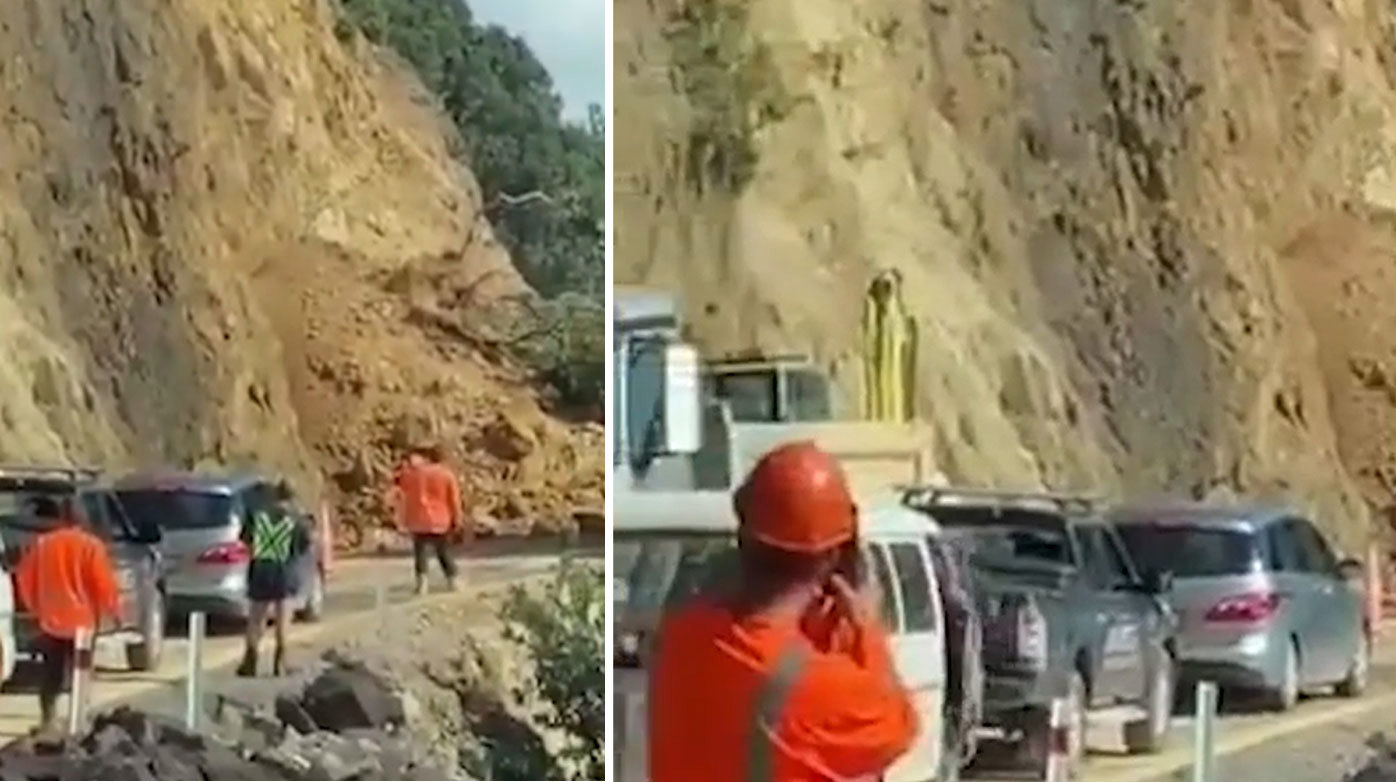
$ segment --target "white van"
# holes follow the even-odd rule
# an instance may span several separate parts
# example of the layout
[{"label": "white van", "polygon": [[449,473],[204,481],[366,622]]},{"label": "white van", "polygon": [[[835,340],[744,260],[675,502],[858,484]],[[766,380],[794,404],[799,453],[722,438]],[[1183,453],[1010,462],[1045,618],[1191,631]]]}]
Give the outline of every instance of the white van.
[{"label": "white van", "polygon": [[[663,612],[696,592],[714,559],[734,550],[736,522],[728,492],[696,492],[622,492],[615,503],[613,620],[616,624],[614,669],[616,688],[616,766],[618,782],[648,782],[646,726],[647,643]],[[884,624],[892,631],[891,650],[903,683],[912,692],[920,729],[911,749],[886,772],[886,782],[923,782],[941,779],[945,666],[944,629],[940,596],[926,537],[935,533],[934,523],[889,495],[885,500],[861,505],[860,531],[868,566],[881,588]],[[959,764],[949,763],[951,778]]]}]

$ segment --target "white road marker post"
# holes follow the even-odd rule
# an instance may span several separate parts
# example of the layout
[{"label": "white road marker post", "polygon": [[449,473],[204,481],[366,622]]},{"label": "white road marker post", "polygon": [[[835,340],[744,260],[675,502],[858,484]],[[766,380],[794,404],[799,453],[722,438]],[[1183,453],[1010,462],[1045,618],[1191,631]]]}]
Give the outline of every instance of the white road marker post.
[{"label": "white road marker post", "polygon": [[80,628],[74,633],[73,644],[73,652],[70,662],[70,686],[67,727],[69,736],[77,736],[83,724],[87,693],[90,683],[90,675],[93,665],[93,632],[91,628]]},{"label": "white road marker post", "polygon": [[188,641],[186,657],[186,680],[185,727],[192,732],[198,730],[202,698],[202,670],[203,644],[206,628],[206,616],[204,612],[193,612],[188,618]]},{"label": "white road marker post", "polygon": [[1045,782],[1067,782],[1070,778],[1071,729],[1068,702],[1064,697],[1052,700],[1050,713],[1045,774]]},{"label": "white road marker post", "polygon": [[1194,756],[1192,782],[1214,782],[1215,778],[1215,724],[1218,701],[1218,688],[1214,682],[1203,681],[1198,683],[1196,691],[1196,706],[1194,730]]}]

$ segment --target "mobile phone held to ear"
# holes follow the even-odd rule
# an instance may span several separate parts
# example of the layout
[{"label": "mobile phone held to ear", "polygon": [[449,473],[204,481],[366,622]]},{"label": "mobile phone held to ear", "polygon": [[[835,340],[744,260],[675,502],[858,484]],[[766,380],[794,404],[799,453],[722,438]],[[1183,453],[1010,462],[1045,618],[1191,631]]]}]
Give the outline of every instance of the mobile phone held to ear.
[{"label": "mobile phone held to ear", "polygon": [[844,578],[847,583],[856,590],[863,586],[866,575],[866,569],[861,548],[856,538],[841,546],[839,553],[839,559],[835,572]]}]

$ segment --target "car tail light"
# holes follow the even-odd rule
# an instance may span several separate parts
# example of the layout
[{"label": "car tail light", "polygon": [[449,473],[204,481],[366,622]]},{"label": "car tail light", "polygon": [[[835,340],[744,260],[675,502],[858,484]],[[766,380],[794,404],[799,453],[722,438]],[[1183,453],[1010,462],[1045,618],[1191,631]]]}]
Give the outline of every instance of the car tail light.
[{"label": "car tail light", "polygon": [[1215,623],[1263,623],[1272,618],[1279,608],[1281,600],[1280,595],[1274,592],[1265,591],[1241,594],[1225,598],[1214,605],[1205,615],[1207,621]]},{"label": "car tail light", "polygon": [[1021,600],[1017,607],[1016,638],[1016,650],[1018,659],[1026,663],[1034,670],[1045,670],[1048,654],[1047,623],[1035,601],[1029,598]]},{"label": "car tail light", "polygon": [[216,544],[199,555],[198,562],[202,564],[236,564],[248,561],[249,557],[249,552],[245,544],[239,541]]}]

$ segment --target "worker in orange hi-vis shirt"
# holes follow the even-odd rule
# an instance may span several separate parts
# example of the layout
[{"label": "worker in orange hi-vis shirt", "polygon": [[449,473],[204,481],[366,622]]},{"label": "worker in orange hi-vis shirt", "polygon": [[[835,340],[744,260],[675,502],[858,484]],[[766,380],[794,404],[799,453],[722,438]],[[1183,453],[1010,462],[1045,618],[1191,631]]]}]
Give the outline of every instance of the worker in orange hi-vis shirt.
[{"label": "worker in orange hi-vis shirt", "polygon": [[669,615],[657,633],[650,685],[649,757],[651,782],[781,782],[877,780],[910,745],[918,728],[910,698],[894,672],[885,631],[862,583],[856,509],[841,469],[833,458],[807,441],[780,446],[763,457],[733,498],[739,521],[740,575],[732,585],[707,593]]},{"label": "worker in orange hi-vis shirt", "polygon": [[454,536],[463,533],[467,538],[470,532],[464,523],[461,492],[458,478],[443,462],[441,450],[437,445],[419,445],[410,452],[406,463],[398,469],[393,484],[399,529],[412,537],[417,595],[425,594],[427,590],[427,573],[430,553],[434,553],[446,578],[448,591],[456,589],[457,567],[450,550]]},{"label": "worker in orange hi-vis shirt", "polygon": [[119,609],[119,590],[115,572],[105,546],[96,536],[79,525],[64,503],[40,496],[33,503],[34,514],[42,522],[48,522],[51,528],[38,537],[24,552],[16,571],[15,584],[21,605],[34,616],[41,634],[37,642],[43,664],[39,686],[40,732],[54,732],[57,728],[56,704],[67,683],[75,649],[74,641],[79,631],[93,633],[103,618],[117,616]]}]

